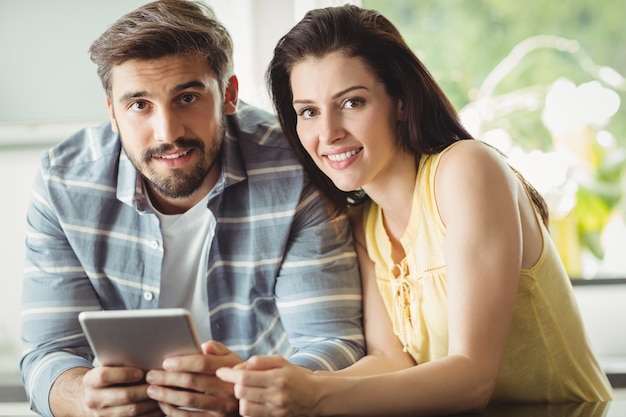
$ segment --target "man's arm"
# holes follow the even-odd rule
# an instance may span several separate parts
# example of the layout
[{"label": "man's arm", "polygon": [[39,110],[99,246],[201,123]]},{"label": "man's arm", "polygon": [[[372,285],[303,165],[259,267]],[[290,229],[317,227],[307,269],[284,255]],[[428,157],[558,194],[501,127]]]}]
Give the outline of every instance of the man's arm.
[{"label": "man's arm", "polygon": [[314,370],[333,370],[345,368],[361,358],[365,353],[362,323],[362,293],[358,266],[349,219],[346,215],[335,216],[329,215],[329,208],[317,190],[309,183],[305,188],[293,225],[289,244],[275,289],[277,304],[283,324],[296,351],[290,358],[292,362]]},{"label": "man's arm", "polygon": [[90,412],[85,403],[84,398],[82,382],[83,377],[89,370],[89,368],[72,368],[59,376],[52,387],[50,395],[50,409],[53,415],[57,417],[65,416],[80,415],[88,416]]},{"label": "man's arm", "polygon": [[[41,168],[35,179],[30,205],[27,213],[26,260],[22,286],[22,336],[23,352],[20,365],[24,384],[32,407],[41,415],[50,415],[49,396],[53,382],[64,372],[76,367],[91,368],[94,357],[81,328],[77,317],[81,311],[107,309],[154,308],[158,306],[158,280],[163,252],[158,224],[151,216],[142,216],[134,205],[117,199],[117,193],[126,194],[134,190],[136,177],[127,170],[129,162],[119,158],[116,138],[107,124],[79,132],[46,152],[41,162]],[[103,150],[102,143],[109,147]]]},{"label": "man's arm", "polygon": [[93,357],[83,335],[76,317],[80,310],[89,308],[94,302],[93,290],[89,288],[86,276],[65,236],[49,197],[45,175],[41,171],[36,178],[30,205],[27,215],[26,262],[23,280],[22,301],[22,339],[24,351],[20,363],[23,380],[32,408],[42,415],[50,415],[48,403],[48,395],[53,382],[65,371],[72,368],[90,368]]}]

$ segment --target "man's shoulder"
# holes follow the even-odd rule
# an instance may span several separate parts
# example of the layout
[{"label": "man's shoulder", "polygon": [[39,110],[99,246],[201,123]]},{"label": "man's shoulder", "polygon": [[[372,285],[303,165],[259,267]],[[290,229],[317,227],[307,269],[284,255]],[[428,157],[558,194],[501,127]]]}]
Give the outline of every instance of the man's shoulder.
[{"label": "man's shoulder", "polygon": [[275,115],[268,111],[244,102],[240,102],[236,113],[230,117],[229,130],[229,135],[236,138],[242,147],[252,147],[261,152],[265,149],[270,150],[278,148],[291,153],[292,149],[283,134]]},{"label": "man's shoulder", "polygon": [[106,122],[96,126],[86,127],[76,132],[52,147],[44,154],[44,160],[46,160],[50,167],[67,167],[86,164],[111,156],[118,158],[121,147],[118,135],[112,131],[110,123]]},{"label": "man's shoulder", "polygon": [[284,135],[275,116],[267,111],[241,102],[235,115],[229,116],[228,131],[225,142],[224,153],[226,162],[226,168],[233,177],[247,178],[250,182],[259,181],[283,187],[285,183],[280,183],[281,180],[302,182],[302,178],[306,175],[296,154]]}]

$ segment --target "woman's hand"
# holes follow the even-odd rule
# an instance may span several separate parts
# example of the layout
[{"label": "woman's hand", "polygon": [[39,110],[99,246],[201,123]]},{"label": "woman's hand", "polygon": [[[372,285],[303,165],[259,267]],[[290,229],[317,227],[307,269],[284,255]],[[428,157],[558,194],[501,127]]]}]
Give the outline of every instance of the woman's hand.
[{"label": "woman's hand", "polygon": [[261,417],[306,416],[313,414],[321,396],[321,387],[315,384],[316,380],[321,377],[315,376],[313,372],[300,366],[292,364],[282,357],[278,356],[253,356],[247,361],[232,368],[222,368],[217,370],[216,374],[220,379],[234,384],[234,393],[239,402],[239,411],[242,416]]}]

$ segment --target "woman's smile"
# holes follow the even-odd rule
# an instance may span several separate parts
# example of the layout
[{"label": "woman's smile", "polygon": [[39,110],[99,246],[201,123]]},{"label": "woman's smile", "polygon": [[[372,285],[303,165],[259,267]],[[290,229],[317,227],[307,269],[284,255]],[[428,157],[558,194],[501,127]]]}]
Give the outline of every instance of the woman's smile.
[{"label": "woman's smile", "polygon": [[332,162],[340,162],[345,161],[355,156],[363,150],[363,147],[359,147],[359,148],[348,151],[330,154],[326,154],[325,156]]}]

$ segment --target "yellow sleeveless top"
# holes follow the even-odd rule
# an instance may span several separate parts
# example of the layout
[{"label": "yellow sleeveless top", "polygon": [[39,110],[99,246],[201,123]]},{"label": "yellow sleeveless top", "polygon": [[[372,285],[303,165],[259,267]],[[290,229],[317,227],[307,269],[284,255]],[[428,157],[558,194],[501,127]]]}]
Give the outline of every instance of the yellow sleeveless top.
[{"label": "yellow sleeveless top", "polygon": [[[547,230],[536,212],[536,218],[541,225],[544,245],[540,258],[532,268],[521,270],[514,314],[500,372],[491,402],[536,402],[603,401],[611,399],[611,386],[589,346],[568,276],[561,262]],[[380,207],[372,203],[365,209],[365,237],[369,255],[375,264],[377,283],[393,323],[394,330],[407,350],[418,364],[448,356],[447,299],[447,275],[444,254],[445,227],[439,215],[434,196],[435,173],[442,153],[421,157],[413,198],[410,222],[401,242],[407,256],[399,265],[393,263],[391,256],[391,245],[383,223]]]}]

